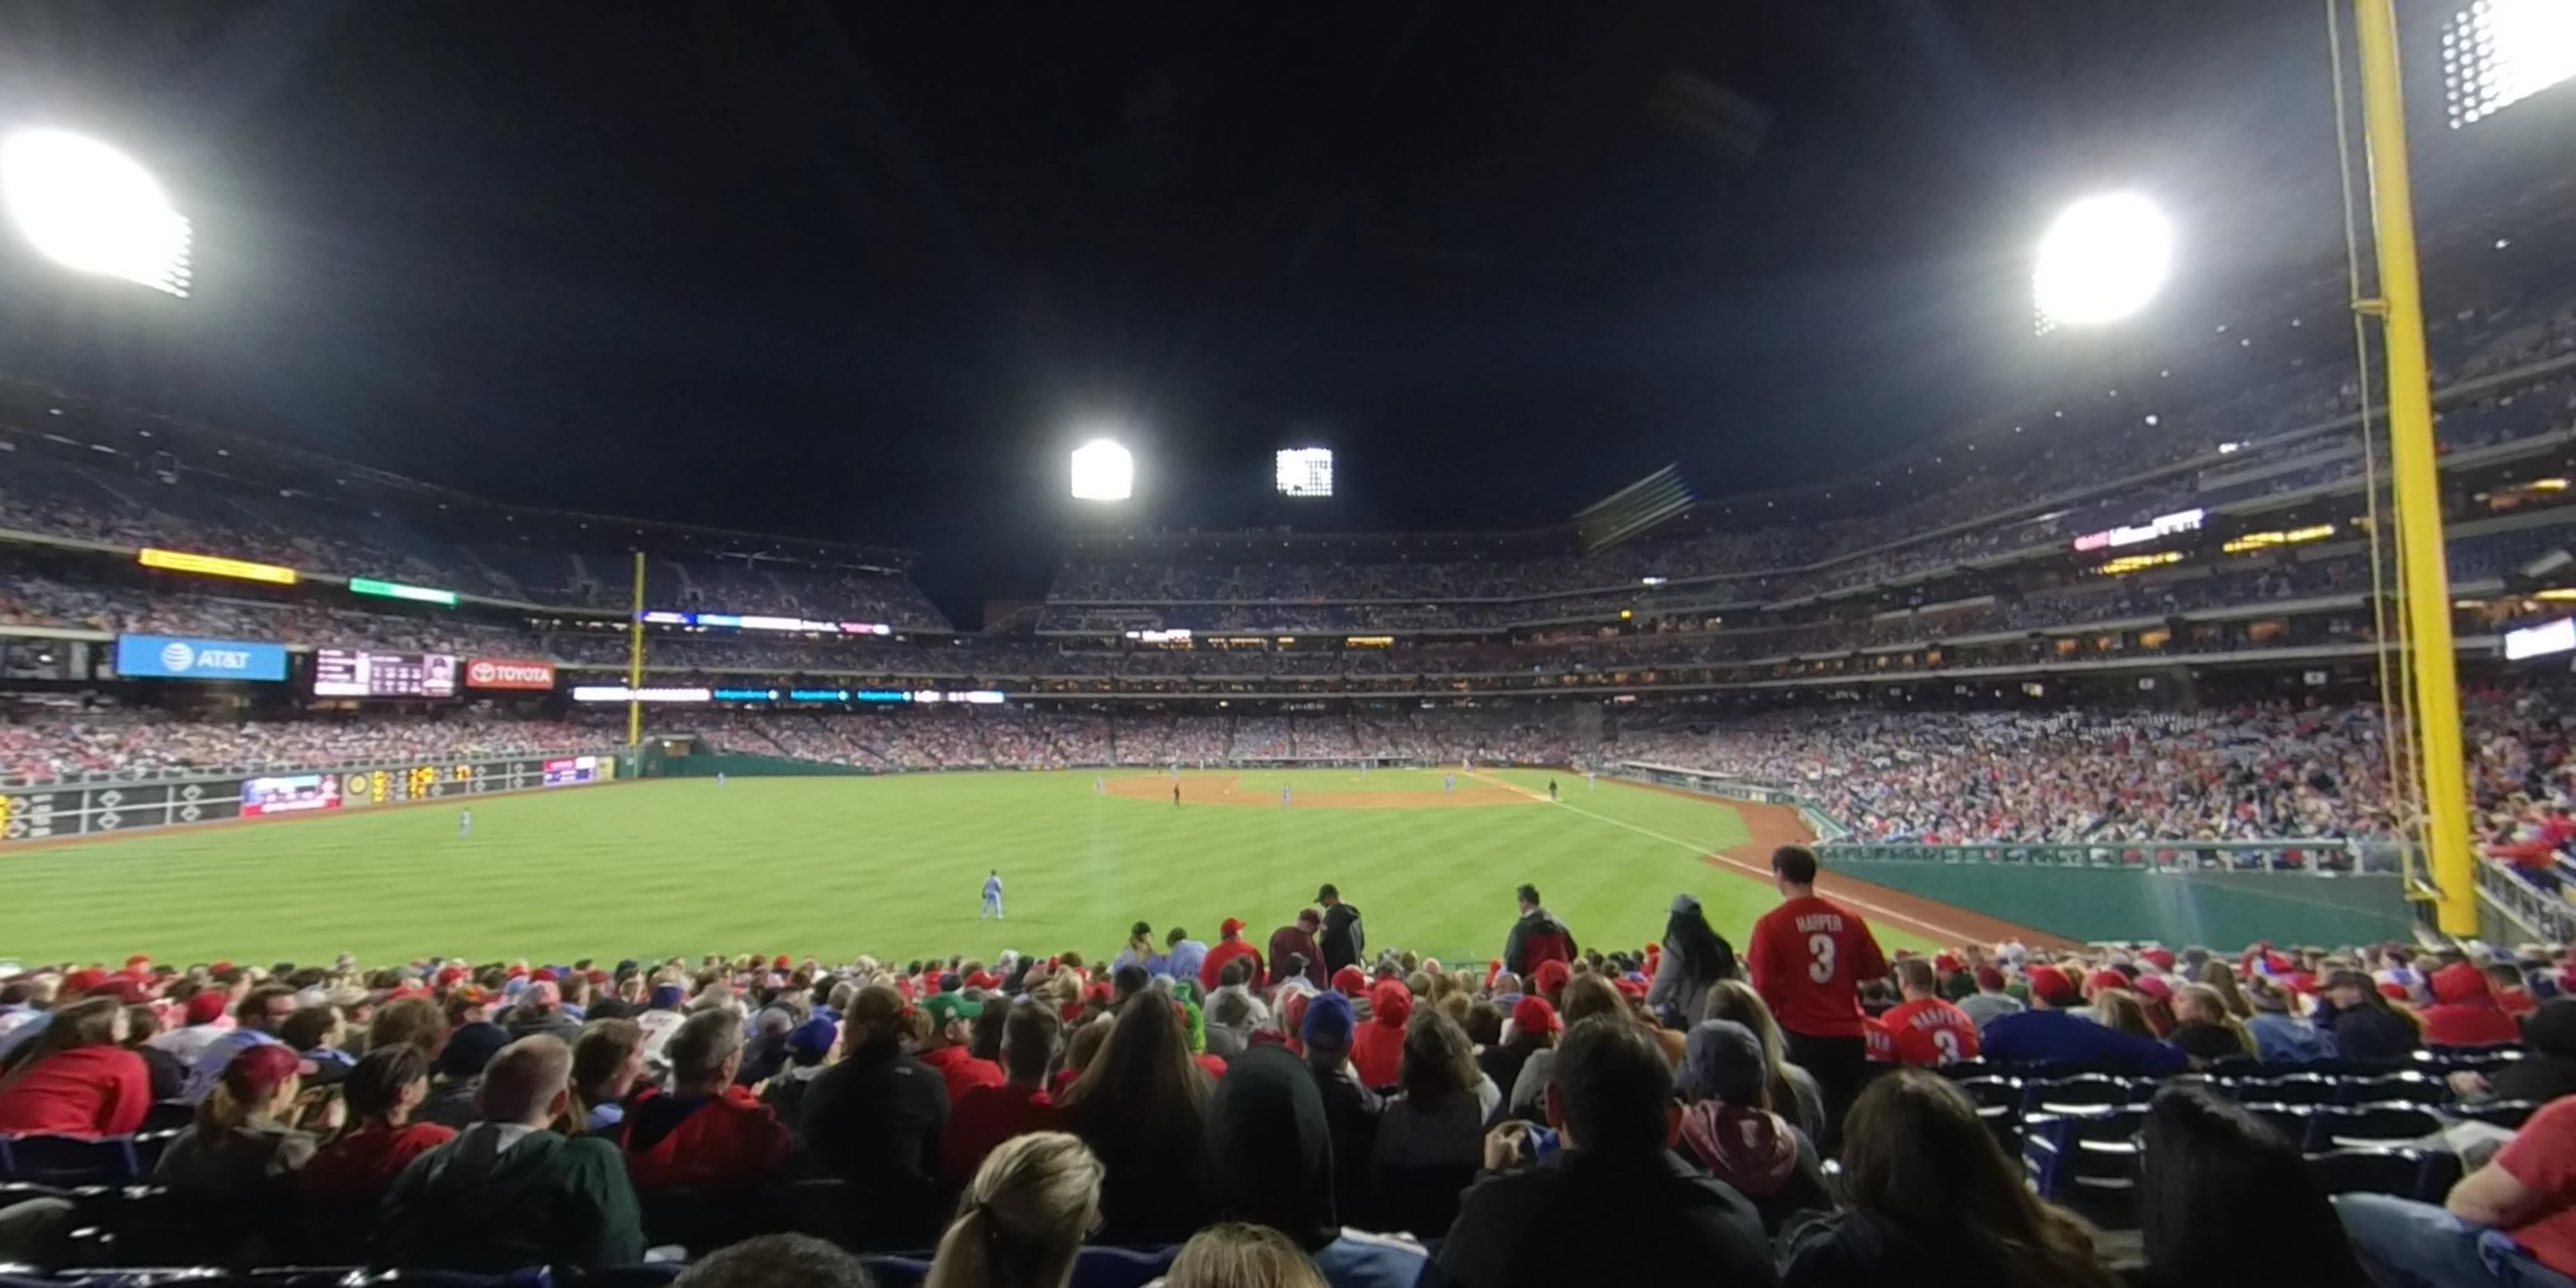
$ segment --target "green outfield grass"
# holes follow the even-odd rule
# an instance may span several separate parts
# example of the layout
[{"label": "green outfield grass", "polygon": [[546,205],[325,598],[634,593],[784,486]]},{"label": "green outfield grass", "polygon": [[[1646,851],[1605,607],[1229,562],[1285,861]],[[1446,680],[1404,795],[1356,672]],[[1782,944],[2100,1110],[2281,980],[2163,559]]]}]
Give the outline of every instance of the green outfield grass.
[{"label": "green outfield grass", "polygon": [[[1262,941],[1332,880],[1364,911],[1372,946],[1407,945],[1452,960],[1495,956],[1514,915],[1513,887],[1533,880],[1584,945],[1638,945],[1659,935],[1673,893],[1695,892],[1720,930],[1735,938],[1777,898],[1764,883],[1706,865],[1698,854],[1745,842],[1742,820],[1726,805],[1560,775],[1567,801],[1480,807],[1278,808],[1281,784],[1298,793],[1440,791],[1442,770],[1297,770],[1235,774],[1235,792],[1262,805],[1170,804],[1164,775],[1145,799],[1093,793],[1091,772],[924,775],[897,777],[683,779],[473,799],[474,834],[458,837],[458,803],[213,826],[0,853],[10,877],[0,911],[0,959],[110,961],[139,950],[166,961],[316,959],[347,950],[372,963],[433,954],[563,960],[751,951],[844,958],[1022,951],[1110,954],[1138,918],[1212,941],[1221,918],[1240,916]],[[979,884],[990,867],[1006,879],[1008,922],[978,925]],[[1489,777],[1542,792],[1549,774],[1509,770]],[[1184,774],[1185,792],[1215,790],[1212,778]]]}]

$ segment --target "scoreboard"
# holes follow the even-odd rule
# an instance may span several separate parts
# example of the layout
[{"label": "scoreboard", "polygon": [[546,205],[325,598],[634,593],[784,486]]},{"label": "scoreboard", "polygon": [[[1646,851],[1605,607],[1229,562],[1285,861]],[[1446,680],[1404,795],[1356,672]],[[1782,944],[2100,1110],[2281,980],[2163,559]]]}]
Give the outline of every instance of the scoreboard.
[{"label": "scoreboard", "polygon": [[620,779],[620,756],[614,753],[555,758],[525,756],[440,763],[408,761],[246,779],[178,776],[156,781],[13,788],[0,791],[0,844],[146,829],[224,819],[330,811],[344,813],[374,806],[498,792],[583,785]]},{"label": "scoreboard", "polygon": [[404,654],[325,649],[313,653],[313,692],[320,697],[453,698],[457,692],[458,657],[444,654]]}]

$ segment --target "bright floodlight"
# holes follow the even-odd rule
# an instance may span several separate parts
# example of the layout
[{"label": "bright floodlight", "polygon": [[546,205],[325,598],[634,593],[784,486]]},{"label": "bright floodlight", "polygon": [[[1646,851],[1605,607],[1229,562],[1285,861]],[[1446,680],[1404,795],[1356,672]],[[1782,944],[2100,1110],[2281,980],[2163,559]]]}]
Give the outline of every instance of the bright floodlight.
[{"label": "bright floodlight", "polygon": [[30,129],[0,140],[0,200],[22,233],[38,251],[74,269],[111,276],[183,297],[189,292],[190,221],[172,209],[159,184],[138,163],[101,143],[62,131]]},{"label": "bright floodlight", "polygon": [[2450,127],[2457,129],[2493,114],[2503,108],[2576,76],[2576,3],[2569,0],[2479,0],[2454,16],[2442,42]]},{"label": "bright floodlight", "polygon": [[1132,493],[1133,465],[1131,454],[1115,442],[1100,438],[1086,444],[1071,453],[1071,495],[1078,500],[1115,501],[1128,499]]},{"label": "bright floodlight", "polygon": [[1333,452],[1328,448],[1312,447],[1280,450],[1276,455],[1276,483],[1279,494],[1291,497],[1331,497],[1333,493]]},{"label": "bright floodlight", "polygon": [[2088,325],[2114,321],[2140,310],[2164,283],[2171,266],[2174,238],[2170,223],[2152,203],[2136,193],[2115,193],[2081,199],[2061,214],[2042,237],[2033,279],[2035,302],[2043,331],[2058,325]]}]

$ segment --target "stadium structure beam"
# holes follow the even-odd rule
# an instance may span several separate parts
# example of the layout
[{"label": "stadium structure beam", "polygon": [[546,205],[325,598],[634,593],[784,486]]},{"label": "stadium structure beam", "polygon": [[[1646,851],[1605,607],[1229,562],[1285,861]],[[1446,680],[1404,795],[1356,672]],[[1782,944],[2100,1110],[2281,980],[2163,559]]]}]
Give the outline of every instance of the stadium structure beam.
[{"label": "stadium structure beam", "polygon": [[2383,330],[2393,484],[2399,545],[2406,570],[2404,601],[2413,664],[2415,711],[2423,753],[2418,761],[2439,930],[2455,937],[2476,935],[2478,918],[2449,590],[2404,119],[2394,0],[2354,0],[2369,190],[2378,276],[2378,297],[2354,302],[2358,310],[2377,319]]},{"label": "stadium structure beam", "polygon": [[642,703],[639,696],[643,687],[645,622],[646,556],[639,546],[633,553],[633,576],[630,624],[630,653],[627,682],[629,718],[627,744],[630,748],[640,745]]}]

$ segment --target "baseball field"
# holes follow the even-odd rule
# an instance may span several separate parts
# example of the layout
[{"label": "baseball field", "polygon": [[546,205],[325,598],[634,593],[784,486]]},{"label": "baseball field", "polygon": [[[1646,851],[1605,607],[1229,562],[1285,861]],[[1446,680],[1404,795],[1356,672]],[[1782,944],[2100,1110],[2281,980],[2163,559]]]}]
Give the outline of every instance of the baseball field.
[{"label": "baseball field", "polygon": [[[1513,888],[1532,881],[1584,946],[1638,946],[1658,936],[1675,892],[1696,893],[1718,930],[1736,940],[1776,898],[1763,863],[1771,846],[1799,836],[1792,813],[1541,771],[1307,770],[1182,773],[1177,807],[1169,773],[1091,771],[814,778],[669,779],[280,820],[238,822],[0,851],[10,875],[0,907],[0,959],[116,961],[135,951],[166,961],[321,959],[347,951],[372,964],[430,955],[558,960],[754,952],[835,959],[1021,951],[1109,956],[1137,919],[1213,941],[1222,919],[1239,916],[1259,943],[1333,881],[1363,913],[1371,946],[1408,946],[1453,962],[1496,956],[1515,913]],[[1977,933],[1975,922],[1892,894],[1854,887],[1886,943],[1920,947]],[[1005,922],[979,921],[980,886],[991,869],[1005,881]]]}]

